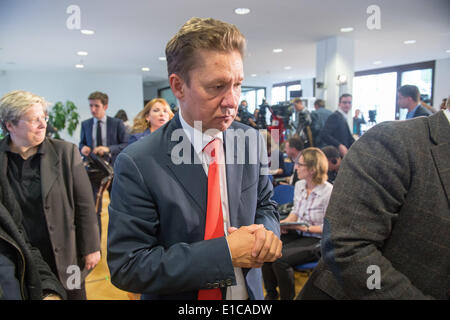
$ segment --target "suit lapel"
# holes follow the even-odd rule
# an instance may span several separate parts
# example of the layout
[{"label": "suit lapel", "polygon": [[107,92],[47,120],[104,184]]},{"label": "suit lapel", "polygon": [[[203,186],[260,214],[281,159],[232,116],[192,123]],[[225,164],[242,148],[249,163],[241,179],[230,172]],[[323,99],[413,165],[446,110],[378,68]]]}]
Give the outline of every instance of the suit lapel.
[{"label": "suit lapel", "polygon": [[91,118],[89,122],[88,120],[86,131],[87,129],[86,136],[86,141],[88,146],[93,147],[93,128],[94,118]]},{"label": "suit lapel", "polygon": [[434,115],[428,117],[430,134],[430,138],[436,145],[431,147],[431,151],[433,159],[448,200],[450,205],[450,139],[449,141],[450,133],[450,125],[448,119],[442,111]]},{"label": "suit lapel", "polygon": [[48,195],[51,189],[59,174],[59,166],[60,164],[56,152],[52,146],[46,138],[43,143],[45,144],[45,152],[42,156],[40,164],[41,175],[42,197],[43,203],[45,203],[47,195]]},{"label": "suit lapel", "polygon": [[[172,172],[179,183],[195,202],[198,206],[202,213],[206,218],[207,198],[207,178],[200,160],[196,154],[188,138],[185,134],[180,122],[178,112],[168,125],[166,136],[168,144],[167,153],[167,165]],[[170,140],[173,136],[174,141]]]},{"label": "suit lapel", "polygon": [[113,137],[113,132],[115,132],[115,131],[113,127],[113,122],[111,117],[107,116],[106,125],[106,145],[108,146],[116,143],[112,143]]}]

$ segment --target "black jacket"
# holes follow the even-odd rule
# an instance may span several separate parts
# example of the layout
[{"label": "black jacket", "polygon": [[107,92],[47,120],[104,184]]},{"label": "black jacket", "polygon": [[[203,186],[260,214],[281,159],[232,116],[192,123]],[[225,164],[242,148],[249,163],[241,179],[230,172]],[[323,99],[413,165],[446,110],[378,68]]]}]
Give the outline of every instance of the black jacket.
[{"label": "black jacket", "polygon": [[[4,262],[2,270],[0,273],[0,300],[9,297],[16,297],[25,300],[39,300],[43,298],[44,293],[56,293],[66,299],[66,294],[64,289],[59,281],[51,271],[49,267],[43,259],[38,249],[32,247],[26,239],[24,230],[17,224],[20,219],[21,212],[17,208],[13,208],[14,214],[14,219],[4,204],[8,202],[4,197],[4,194],[0,188],[0,196],[1,200],[0,207],[0,260]],[[5,292],[9,288],[2,287],[2,284],[14,282],[18,284],[20,292]],[[7,262],[12,262],[13,265],[6,265]]]},{"label": "black jacket", "polygon": [[338,148],[340,144],[344,144],[348,149],[353,143],[355,141],[350,131],[347,121],[344,117],[339,111],[335,111],[334,113],[329,116],[320,135],[322,142],[326,145],[332,145]]},{"label": "black jacket", "polygon": [[[36,300],[42,299],[45,293],[56,293],[66,299],[66,293],[60,282],[52,272],[49,267],[43,259],[38,249],[32,247],[28,241],[24,230],[22,226],[22,212],[12,193],[10,188],[5,188],[6,179],[0,179],[0,288],[0,300],[8,297]],[[12,290],[19,288],[19,292],[7,292],[5,291],[12,288]],[[3,288],[1,284],[12,284],[17,284]],[[3,176],[6,176],[6,172],[2,172]],[[6,166],[2,170],[6,171]]]}]

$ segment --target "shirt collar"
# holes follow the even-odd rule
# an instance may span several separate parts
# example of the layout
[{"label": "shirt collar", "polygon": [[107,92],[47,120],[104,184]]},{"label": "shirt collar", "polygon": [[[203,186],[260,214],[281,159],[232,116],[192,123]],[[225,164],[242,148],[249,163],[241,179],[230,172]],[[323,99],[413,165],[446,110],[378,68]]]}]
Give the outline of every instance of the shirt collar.
[{"label": "shirt collar", "polygon": [[[100,120],[102,122],[102,123],[106,123],[106,119],[107,119],[106,113]],[[94,125],[96,125],[98,120],[97,118],[93,117],[94,119]]]},{"label": "shirt collar", "polygon": [[[324,189],[327,182],[322,183],[324,184],[316,185],[311,192],[311,194],[313,194],[319,196],[321,195],[321,191]],[[301,187],[301,191],[303,192],[306,192],[306,180],[299,180],[304,182],[302,183]]]},{"label": "shirt collar", "polygon": [[339,107],[336,109],[343,115],[346,120],[347,118],[347,114]]},{"label": "shirt collar", "polygon": [[194,148],[195,152],[200,155],[206,145],[214,139],[220,139],[223,144],[223,132],[217,130],[217,133],[212,135],[205,133],[203,133],[199,130],[189,125],[184,119],[182,115],[182,111],[180,107],[179,117],[182,127]]},{"label": "shirt collar", "polygon": [[406,117],[408,118],[412,118],[415,113],[417,109],[420,105],[419,103],[414,109],[408,112]]}]

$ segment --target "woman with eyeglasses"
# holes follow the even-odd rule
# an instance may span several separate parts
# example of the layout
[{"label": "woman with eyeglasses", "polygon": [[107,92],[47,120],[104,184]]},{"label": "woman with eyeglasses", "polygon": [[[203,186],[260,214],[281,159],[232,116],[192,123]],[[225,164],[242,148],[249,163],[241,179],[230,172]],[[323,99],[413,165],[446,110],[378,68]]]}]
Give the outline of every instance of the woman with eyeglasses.
[{"label": "woman with eyeglasses", "polygon": [[0,98],[0,120],[2,129],[6,136],[0,143],[0,184],[2,192],[2,205],[17,218],[18,224],[23,226],[25,234],[32,246],[38,248],[45,261],[67,291],[68,299],[86,299],[84,279],[88,271],[94,268],[100,259],[100,242],[91,186],[77,147],[72,143],[46,138],[46,130],[48,118],[46,114],[47,103],[44,98],[25,91],[12,91]]},{"label": "woman with eyeglasses", "polygon": [[[262,269],[265,288],[267,292],[266,300],[278,299],[277,285],[279,288],[281,300],[293,300],[295,293],[294,266],[318,260],[317,253],[323,227],[323,221],[332,190],[332,185],[327,181],[328,161],[324,153],[318,148],[311,147],[303,150],[295,167],[299,181],[296,182],[294,192],[294,206],[292,211],[285,219],[280,221],[282,234],[281,239],[283,243],[282,257],[274,262],[264,264]],[[290,223],[300,223],[296,225],[284,225]]]}]

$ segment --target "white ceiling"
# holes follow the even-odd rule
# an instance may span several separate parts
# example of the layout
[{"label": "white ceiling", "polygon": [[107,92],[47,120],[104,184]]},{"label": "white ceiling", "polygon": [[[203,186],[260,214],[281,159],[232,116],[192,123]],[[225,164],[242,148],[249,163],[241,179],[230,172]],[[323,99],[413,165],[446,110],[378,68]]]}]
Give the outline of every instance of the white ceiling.
[{"label": "white ceiling", "polygon": [[[88,56],[82,58],[85,68],[78,71],[142,73],[145,81],[155,82],[167,79],[166,63],[157,59],[164,54],[165,45],[186,20],[194,16],[211,17],[236,24],[248,40],[248,55],[245,61],[246,84],[255,85],[288,81],[315,76],[316,42],[329,37],[340,36],[353,38],[355,42],[355,71],[371,69],[450,57],[446,50],[450,50],[450,0],[254,0],[171,0],[167,1],[135,0],[0,0],[0,70],[22,70],[51,71],[72,70],[81,59],[75,52],[82,50],[90,52]],[[77,4],[81,10],[81,28],[95,30],[95,36],[82,35],[78,30],[69,30],[66,26],[68,5]],[[366,10],[373,3],[381,8],[381,30],[367,30],[366,21],[369,16]],[[234,8],[247,7],[251,9],[250,14],[243,16],[235,15]],[[340,27],[354,27],[354,32],[344,34],[340,32]],[[415,45],[405,45],[402,41],[416,39]],[[277,54],[271,52],[275,48],[282,48],[284,52]],[[150,67],[150,72],[141,72],[143,66]],[[372,63],[377,60],[383,61],[379,66]],[[291,70],[284,70],[285,66],[291,66]],[[249,76],[257,73],[257,77]]]}]

